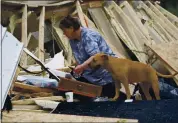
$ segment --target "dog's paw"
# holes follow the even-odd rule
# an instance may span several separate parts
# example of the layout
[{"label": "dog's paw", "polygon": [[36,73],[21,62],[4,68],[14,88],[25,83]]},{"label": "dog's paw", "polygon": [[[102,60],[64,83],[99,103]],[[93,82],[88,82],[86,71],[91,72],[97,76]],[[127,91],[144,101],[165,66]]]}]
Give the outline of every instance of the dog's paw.
[{"label": "dog's paw", "polygon": [[111,101],[115,101],[119,98],[112,98],[108,99]]}]

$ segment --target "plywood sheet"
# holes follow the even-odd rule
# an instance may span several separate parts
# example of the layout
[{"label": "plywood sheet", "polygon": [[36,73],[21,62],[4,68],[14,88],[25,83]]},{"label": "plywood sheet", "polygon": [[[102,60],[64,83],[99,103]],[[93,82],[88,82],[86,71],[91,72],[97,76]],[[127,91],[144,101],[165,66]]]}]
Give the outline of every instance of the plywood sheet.
[{"label": "plywood sheet", "polygon": [[158,23],[162,26],[160,27],[163,27],[166,31],[174,40],[173,41],[177,40],[178,38],[177,31],[172,29],[171,27],[166,24],[164,24],[166,23],[151,10],[153,9],[151,9],[142,1],[133,1],[136,2],[138,4],[137,8],[142,9],[146,12],[151,19],[157,23]]},{"label": "plywood sheet", "polygon": [[120,6],[123,11],[132,21],[140,31],[140,33],[142,33],[145,37],[148,41],[146,42],[151,43],[152,43],[152,39],[151,41],[149,33],[148,31],[143,25],[140,18],[139,18],[131,5],[126,1],[124,1]]},{"label": "plywood sheet", "polygon": [[[147,57],[143,52],[144,52],[144,43],[149,41],[147,41],[147,40],[135,25],[131,20],[122,10],[113,0],[110,5],[107,6],[108,10],[110,10],[113,14],[118,25],[119,25],[124,29],[123,33],[125,33],[125,35],[127,38],[126,44],[130,49],[131,50],[135,53],[140,62],[146,63]],[[128,45],[129,42],[132,45]],[[109,14],[108,16],[110,16]],[[111,18],[113,18],[112,16]]]},{"label": "plywood sheet", "polygon": [[[143,6],[144,5],[145,6],[146,6],[143,2],[143,5],[141,4],[142,2],[137,1],[133,1],[133,7],[137,13],[138,16],[139,14],[139,18],[144,19],[146,22],[147,23],[143,25],[148,29],[150,34],[155,42],[156,43],[158,44],[159,43],[161,42],[159,41],[164,42],[170,42],[172,41],[173,43],[174,39],[175,38],[171,37],[171,35],[165,30],[167,29],[163,28],[161,24],[154,17],[157,17],[156,14],[153,18],[153,16],[150,16],[150,13],[153,13],[153,11],[147,7],[146,12]],[[159,39],[161,40],[158,40],[157,36],[158,34],[160,38]]]},{"label": "plywood sheet", "polygon": [[106,36],[107,40],[106,40],[109,46],[110,44],[112,45],[116,48],[116,52],[114,53],[118,52],[118,54],[120,54],[125,57],[128,58],[129,58],[129,57],[126,51],[122,45],[121,41],[120,40],[113,29],[105,13],[102,8],[91,8],[93,9],[89,9],[90,14],[92,17],[94,21],[98,28],[102,31],[105,36]]},{"label": "plywood sheet", "polygon": [[[174,71],[178,71],[178,52],[177,47],[178,49],[178,43],[168,42],[170,43],[162,43],[158,45],[148,45],[151,50],[157,55],[155,56],[158,56],[160,60],[164,62],[169,68],[168,71],[169,69],[172,74],[176,72]],[[177,81],[178,83],[177,79],[178,81],[178,75],[176,76],[174,77],[176,78],[174,78],[177,84],[178,84]]]}]

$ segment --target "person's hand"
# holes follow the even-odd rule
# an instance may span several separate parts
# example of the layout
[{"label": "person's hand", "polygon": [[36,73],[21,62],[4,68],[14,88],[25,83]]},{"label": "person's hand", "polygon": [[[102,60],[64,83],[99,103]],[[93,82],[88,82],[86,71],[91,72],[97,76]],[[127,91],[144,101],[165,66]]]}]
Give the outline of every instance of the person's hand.
[{"label": "person's hand", "polygon": [[75,73],[79,75],[81,75],[83,72],[85,68],[83,64],[79,65],[78,64],[74,70]]}]

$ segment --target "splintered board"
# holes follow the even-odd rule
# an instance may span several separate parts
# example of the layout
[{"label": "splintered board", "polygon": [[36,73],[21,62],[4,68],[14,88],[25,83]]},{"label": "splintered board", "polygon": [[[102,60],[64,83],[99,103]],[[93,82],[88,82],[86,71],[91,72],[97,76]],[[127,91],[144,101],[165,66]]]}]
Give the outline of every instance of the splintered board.
[{"label": "splintered board", "polygon": [[[128,58],[129,58],[129,57],[120,40],[116,34],[109,21],[107,18],[106,14],[105,13],[102,8],[92,8],[88,9],[91,16],[97,26],[99,30],[101,30],[103,34],[104,34],[107,39],[106,41],[110,47],[110,45],[111,45],[115,47],[116,49],[115,48],[115,53],[119,55],[120,54],[125,57]],[[114,51],[113,48],[112,50]]]},{"label": "splintered board", "polygon": [[155,2],[155,7],[166,17],[170,20],[168,21],[171,21],[178,29],[178,17],[174,15],[170,12],[163,8],[159,5],[156,3]]},{"label": "splintered board", "polygon": [[[131,5],[126,1],[123,2],[123,3],[119,5],[123,12],[131,19],[133,24],[140,30],[140,34],[141,32],[145,37],[146,38],[143,37],[144,40],[149,43],[152,43],[152,41],[148,31],[144,26],[141,21],[141,20],[137,15],[135,11]],[[142,42],[144,42],[143,40]]]},{"label": "splintered board", "polygon": [[142,10],[142,12],[147,14],[147,16],[152,23],[154,23],[154,25],[155,25],[157,29],[160,29],[157,31],[161,31],[161,33],[165,35],[167,39],[167,40],[175,42],[177,39],[178,41],[178,38],[177,31],[172,29],[171,27],[166,24],[165,23],[159,16],[155,14],[153,10],[148,7],[143,1],[133,1],[134,5],[133,3],[134,8],[141,10]]},{"label": "splintered board", "polygon": [[[161,24],[160,25],[159,21],[157,21],[156,22],[155,17],[158,17],[155,15],[154,17],[150,17],[150,13],[153,13],[153,11],[147,7],[147,9],[145,10],[143,6],[143,5],[147,6],[145,4],[139,1],[133,1],[133,5],[132,3],[133,6],[132,6],[136,12],[138,17],[143,20],[145,21],[143,25],[144,25],[145,29],[146,27],[148,31],[149,31],[150,35],[155,42],[155,43],[168,42],[174,41],[174,40],[168,33],[165,28],[163,28]],[[149,12],[147,11],[146,10],[149,10]]]},{"label": "splintered board", "polygon": [[[170,43],[162,43],[158,45],[148,45],[148,46],[160,60],[164,62],[169,69],[168,69],[172,74],[176,72],[174,71],[178,71],[178,52],[177,47],[178,49],[178,43],[168,42]],[[174,79],[175,80],[177,85],[178,85],[178,76],[175,76]]]},{"label": "splintered board", "polygon": [[140,62],[146,63],[147,57],[144,53],[144,43],[147,42],[148,42],[144,35],[141,32],[135,25],[131,20],[122,10],[113,0],[109,5],[105,7],[105,10],[109,17],[110,17],[110,21],[112,25],[116,32],[123,41],[127,46],[136,56]]}]

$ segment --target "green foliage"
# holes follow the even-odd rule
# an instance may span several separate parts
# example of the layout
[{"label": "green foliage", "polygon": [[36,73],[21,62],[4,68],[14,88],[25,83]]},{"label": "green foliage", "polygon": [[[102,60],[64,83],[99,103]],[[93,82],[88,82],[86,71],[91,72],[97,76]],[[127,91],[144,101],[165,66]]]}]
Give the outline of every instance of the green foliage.
[{"label": "green foliage", "polygon": [[173,14],[177,16],[178,16],[178,0],[161,0],[161,6]]}]

